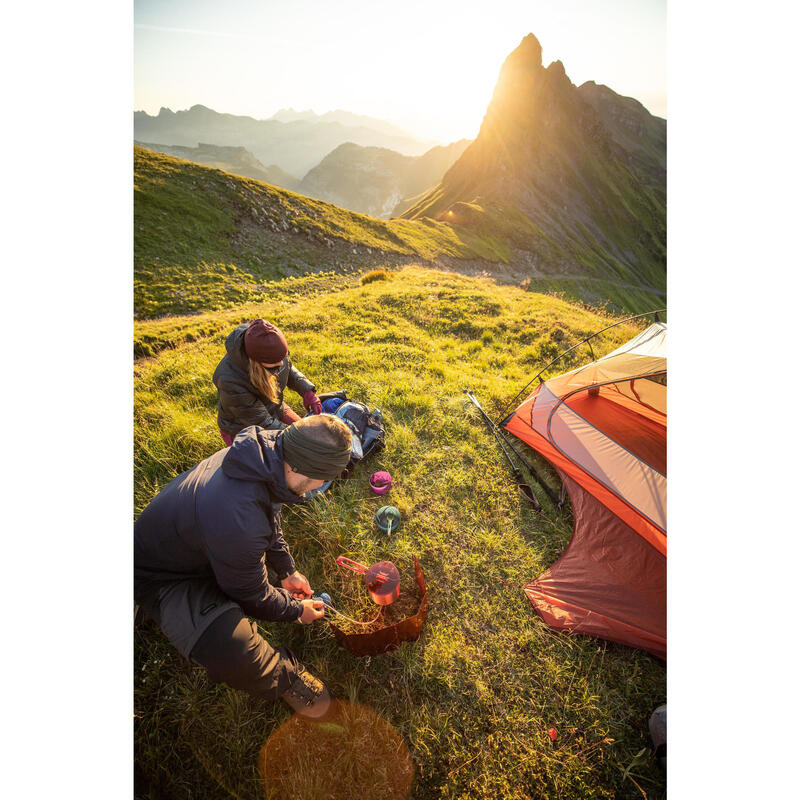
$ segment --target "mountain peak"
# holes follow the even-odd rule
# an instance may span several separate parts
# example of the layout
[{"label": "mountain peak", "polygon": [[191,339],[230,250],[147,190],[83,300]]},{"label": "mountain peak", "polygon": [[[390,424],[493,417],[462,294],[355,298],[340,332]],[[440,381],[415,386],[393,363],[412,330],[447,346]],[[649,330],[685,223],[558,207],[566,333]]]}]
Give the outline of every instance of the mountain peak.
[{"label": "mountain peak", "polygon": [[581,91],[571,81],[560,60],[543,67],[540,42],[529,34],[505,60],[477,137],[436,185],[402,214],[407,218],[432,217],[459,225],[474,224],[454,210],[471,203],[488,214],[519,214],[544,235],[521,234],[515,247],[535,254],[537,270],[579,274],[586,268],[608,278],[611,263],[615,280],[630,279],[630,283],[662,290],[665,273],[665,186],[663,165],[666,141],[665,126],[633,106],[633,102],[587,83]]},{"label": "mountain peak", "polygon": [[542,66],[542,48],[537,38],[531,32],[522,39],[519,46],[509,54],[504,64],[504,68],[509,65],[517,67],[525,67],[529,68]]},{"label": "mountain peak", "polygon": [[495,155],[506,161],[513,161],[520,157],[525,158],[529,143],[536,139],[547,118],[559,117],[564,103],[565,88],[571,84],[560,61],[553,62],[546,70],[543,66],[541,45],[533,34],[529,34],[522,39],[518,47],[508,55],[503,64],[473,152],[483,149],[493,150]]}]

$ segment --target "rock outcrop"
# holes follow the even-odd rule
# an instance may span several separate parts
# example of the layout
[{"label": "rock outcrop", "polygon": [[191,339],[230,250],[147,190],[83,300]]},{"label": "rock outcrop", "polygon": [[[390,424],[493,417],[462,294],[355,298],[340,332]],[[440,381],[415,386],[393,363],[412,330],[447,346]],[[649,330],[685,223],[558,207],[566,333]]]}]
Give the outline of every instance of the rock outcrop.
[{"label": "rock outcrop", "polygon": [[619,96],[606,87],[591,83],[575,88],[559,60],[544,67],[540,42],[530,33],[505,61],[478,136],[435,186],[402,215],[408,218],[430,217],[459,223],[453,206],[460,202],[484,207],[517,208],[541,231],[541,237],[532,237],[525,249],[536,253],[539,266],[546,272],[583,274],[664,289],[666,270],[666,198],[665,175],[666,121],[654,117],[635,100]]}]

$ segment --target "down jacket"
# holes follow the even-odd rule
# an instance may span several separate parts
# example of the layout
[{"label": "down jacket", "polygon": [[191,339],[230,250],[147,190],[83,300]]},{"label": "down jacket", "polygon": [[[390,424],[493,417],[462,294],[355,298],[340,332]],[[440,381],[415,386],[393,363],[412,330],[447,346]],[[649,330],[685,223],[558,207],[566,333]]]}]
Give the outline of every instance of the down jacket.
[{"label": "down jacket", "polygon": [[272,586],[267,579],[267,562],[282,578],[295,570],[294,561],[281,532],[280,513],[282,503],[301,502],[303,498],[290,491],[285,479],[281,432],[263,430],[251,425],[235,437],[232,447],[221,450],[172,480],[150,503],[140,515],[134,526],[134,595],[139,603],[166,583],[200,577],[212,577],[224,593],[239,604],[246,615],[270,621],[293,621],[302,614],[302,604],[283,589]]},{"label": "down jacket", "polygon": [[226,354],[217,366],[212,379],[218,391],[218,427],[233,437],[246,426],[255,425],[268,429],[281,429],[285,426],[280,420],[280,411],[284,391],[287,386],[302,396],[308,391],[316,391],[316,386],[294,367],[288,354],[276,376],[279,387],[279,401],[276,405],[259,393],[249,380],[248,369],[248,359],[244,347],[244,334],[248,327],[247,322],[237,327],[226,339]]}]

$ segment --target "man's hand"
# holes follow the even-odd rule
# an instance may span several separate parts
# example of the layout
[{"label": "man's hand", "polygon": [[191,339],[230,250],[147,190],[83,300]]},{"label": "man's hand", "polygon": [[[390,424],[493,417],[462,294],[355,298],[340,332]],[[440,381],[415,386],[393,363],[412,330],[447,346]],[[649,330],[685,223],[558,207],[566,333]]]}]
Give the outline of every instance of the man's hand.
[{"label": "man's hand", "polygon": [[281,586],[285,589],[297,599],[306,599],[311,597],[313,593],[307,578],[296,570],[295,572],[285,578],[281,582]]},{"label": "man's hand", "polygon": [[316,415],[322,413],[322,407],[321,402],[314,391],[309,390],[303,394],[302,399],[303,404],[307,411],[311,412]]},{"label": "man's hand", "polygon": [[303,610],[302,615],[297,620],[303,624],[309,624],[325,616],[325,605],[323,602],[308,599],[303,601]]}]

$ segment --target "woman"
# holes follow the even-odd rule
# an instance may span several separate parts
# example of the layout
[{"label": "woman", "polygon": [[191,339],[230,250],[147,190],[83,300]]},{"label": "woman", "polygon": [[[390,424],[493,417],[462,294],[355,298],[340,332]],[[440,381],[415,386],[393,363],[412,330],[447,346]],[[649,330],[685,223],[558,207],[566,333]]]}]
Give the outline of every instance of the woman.
[{"label": "woman", "polygon": [[283,393],[287,386],[302,396],[303,404],[307,411],[319,414],[322,409],[314,387],[292,364],[285,338],[278,328],[262,319],[258,319],[251,323],[238,326],[226,339],[226,353],[214,372],[213,381],[218,391],[218,425],[223,439],[229,447],[235,435],[246,426],[255,425],[268,429],[281,429],[300,418],[283,401]]}]

